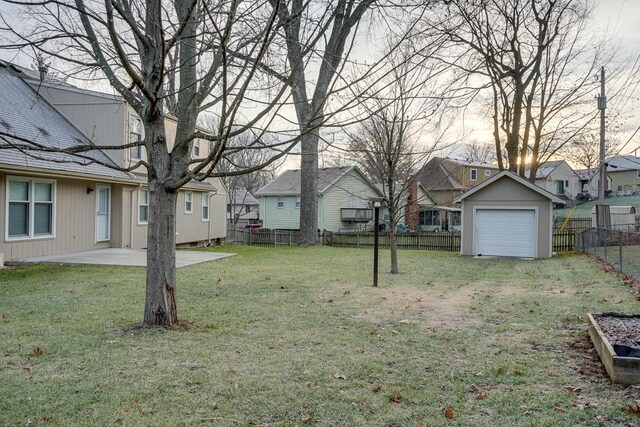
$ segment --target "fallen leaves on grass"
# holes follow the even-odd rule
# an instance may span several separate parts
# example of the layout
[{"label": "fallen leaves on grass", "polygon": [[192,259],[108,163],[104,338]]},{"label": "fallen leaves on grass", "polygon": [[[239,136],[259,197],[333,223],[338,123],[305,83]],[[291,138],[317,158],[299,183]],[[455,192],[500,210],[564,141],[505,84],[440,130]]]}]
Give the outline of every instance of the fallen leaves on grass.
[{"label": "fallen leaves on grass", "polygon": [[389,397],[390,401],[396,404],[401,404],[402,402],[402,397],[398,394],[394,394]]},{"label": "fallen leaves on grass", "polygon": [[631,405],[627,405],[627,406],[625,411],[630,414],[640,417],[640,404],[637,404],[635,408]]},{"label": "fallen leaves on grass", "polygon": [[565,407],[559,402],[555,402],[553,409],[554,411],[559,412],[563,412],[563,413],[567,411]]},{"label": "fallen leaves on grass", "polygon": [[453,419],[454,417],[454,411],[452,407],[451,406],[447,406],[444,410],[444,416],[448,419]]},{"label": "fallen leaves on grass", "polygon": [[372,390],[373,393],[379,393],[381,391],[382,387],[382,385],[376,385]]},{"label": "fallen leaves on grass", "polygon": [[309,411],[306,411],[302,413],[300,418],[303,423],[311,423],[313,420],[313,413]]},{"label": "fallen leaves on grass", "polygon": [[34,347],[32,350],[32,356],[37,357],[41,356],[44,354],[43,350],[39,347]]},{"label": "fallen leaves on grass", "polygon": [[568,385],[566,385],[562,388],[566,391],[572,393],[580,393],[581,389],[581,387],[577,387]]},{"label": "fallen leaves on grass", "polygon": [[334,374],[334,378],[341,380],[346,380],[346,376],[343,374],[338,372]]}]

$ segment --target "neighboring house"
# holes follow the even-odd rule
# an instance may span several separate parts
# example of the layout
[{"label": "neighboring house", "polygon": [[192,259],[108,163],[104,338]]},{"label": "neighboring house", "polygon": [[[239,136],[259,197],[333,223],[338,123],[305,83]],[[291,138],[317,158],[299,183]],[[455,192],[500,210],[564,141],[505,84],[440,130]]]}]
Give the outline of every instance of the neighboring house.
[{"label": "neighboring house", "polygon": [[[398,231],[415,231],[420,224],[419,221],[422,210],[436,206],[432,198],[421,183],[414,180],[407,185],[398,183],[395,188],[400,190],[395,193],[400,195],[397,208],[398,210],[396,224]],[[380,228],[384,230],[389,230],[389,209],[382,206],[380,222],[385,225]],[[383,185],[377,183],[376,186],[381,193],[386,194]]]},{"label": "neighboring house", "polygon": [[559,197],[564,202],[568,202],[576,199],[578,194],[582,191],[582,186],[579,177],[567,162],[563,160],[556,160],[547,162],[540,164],[536,172],[535,184],[539,187]]},{"label": "neighboring house", "polygon": [[[97,148],[86,153],[88,159],[54,152],[32,152],[28,155],[12,147],[0,149],[0,199],[3,207],[0,211],[0,223],[3,231],[0,243],[0,257],[7,261],[29,257],[113,247],[118,248],[146,248],[147,223],[149,212],[149,195],[144,174],[120,172],[108,166],[126,166],[145,157],[143,150],[100,150],[99,145],[118,145],[143,136],[139,120],[123,100],[116,96],[80,89],[64,84],[41,81],[24,69],[0,61],[0,130],[46,147],[69,148],[79,145],[95,144]],[[176,220],[177,244],[190,246],[224,238],[226,233],[224,186],[217,180],[189,183],[179,192]],[[194,155],[206,156],[207,144],[194,145]],[[168,119],[168,139],[173,143],[172,127],[175,123]],[[14,137],[12,143],[21,143]]]},{"label": "neighboring house", "polygon": [[[373,198],[381,198],[382,194],[357,167],[353,166],[343,167],[321,168],[318,174],[318,230],[339,231],[350,231],[372,229],[373,211],[370,201]],[[260,216],[264,227],[272,229],[298,230],[300,221],[300,202],[301,174],[299,169],[286,171],[260,189],[256,194],[259,198],[260,208]]]},{"label": "neighboring house", "polygon": [[552,233],[553,203],[559,203],[560,199],[553,194],[531,183],[527,180],[509,171],[503,171],[455,199],[460,202],[462,211],[461,253],[465,255],[521,257],[534,258],[546,258],[552,256]]},{"label": "neighboring house", "polygon": [[607,173],[610,185],[609,187],[615,195],[628,195],[637,194],[640,190],[640,158],[630,155],[622,155],[609,158],[606,163],[607,165]]},{"label": "neighboring house", "polygon": [[472,187],[483,182],[498,173],[499,169],[494,165],[482,163],[472,163],[446,158],[434,157],[421,168],[417,175],[419,181],[437,204],[441,206],[453,206],[453,199]]},{"label": "neighboring house", "polygon": [[254,224],[259,222],[259,202],[252,194],[244,189],[229,189],[227,193],[227,216],[228,226],[243,226],[247,224]]},{"label": "neighboring house", "polygon": [[582,201],[582,200],[587,201],[598,197],[599,187],[599,168],[592,168],[590,169],[584,169],[576,170],[575,172],[578,177],[580,183],[579,192],[576,199]]}]

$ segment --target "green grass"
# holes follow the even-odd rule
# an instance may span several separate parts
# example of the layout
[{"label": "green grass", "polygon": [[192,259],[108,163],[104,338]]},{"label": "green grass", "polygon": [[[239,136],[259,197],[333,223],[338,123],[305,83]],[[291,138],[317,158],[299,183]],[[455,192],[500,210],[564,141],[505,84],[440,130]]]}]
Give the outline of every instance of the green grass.
[{"label": "green grass", "polygon": [[[554,214],[555,217],[565,217],[571,213],[571,216],[577,218],[590,218],[592,208],[598,203],[598,199],[575,206],[575,208],[555,209]],[[639,214],[640,212],[640,196],[616,196],[616,197],[605,198],[605,204],[612,206],[634,206]]]},{"label": "green grass", "polygon": [[[313,425],[360,426],[590,426],[626,425],[639,419],[623,410],[640,398],[638,388],[612,385],[599,369],[592,375],[581,374],[587,361],[593,360],[593,349],[583,346],[586,312],[639,311],[631,290],[583,255],[562,255],[549,260],[476,260],[447,253],[410,251],[400,252],[401,275],[388,275],[388,251],[381,251],[380,288],[371,288],[372,251],[321,247],[272,249],[223,247],[239,256],[178,270],[178,306],[181,326],[173,330],[135,328],[142,317],[144,269],[135,268],[35,266],[0,271],[0,425],[257,425],[300,426],[311,413]],[[453,408],[452,420],[443,415],[446,407]],[[578,394],[564,390],[565,386],[580,387]]]}]

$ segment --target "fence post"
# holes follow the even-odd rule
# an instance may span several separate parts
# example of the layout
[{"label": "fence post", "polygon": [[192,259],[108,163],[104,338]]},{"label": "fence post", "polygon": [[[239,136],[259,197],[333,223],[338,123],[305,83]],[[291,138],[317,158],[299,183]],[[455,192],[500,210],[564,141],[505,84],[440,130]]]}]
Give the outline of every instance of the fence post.
[{"label": "fence post", "polygon": [[622,274],[623,271],[622,262],[623,253],[622,253],[623,233],[622,231],[619,231],[619,270]]},{"label": "fence post", "polygon": [[288,246],[291,246],[291,230],[289,230],[288,233]]}]

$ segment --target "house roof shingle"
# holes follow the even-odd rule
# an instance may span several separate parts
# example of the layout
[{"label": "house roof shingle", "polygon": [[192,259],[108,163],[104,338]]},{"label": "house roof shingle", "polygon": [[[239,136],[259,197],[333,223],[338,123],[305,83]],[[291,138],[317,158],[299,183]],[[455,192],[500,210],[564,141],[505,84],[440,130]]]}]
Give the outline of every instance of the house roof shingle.
[{"label": "house roof shingle", "polygon": [[621,155],[619,156],[615,156],[607,159],[607,172],[612,172],[630,170],[640,170],[640,158],[632,155]]},{"label": "house roof shingle", "polygon": [[[256,192],[256,196],[285,196],[300,195],[301,181],[301,173],[300,169],[291,169],[284,172]],[[318,193],[322,194],[341,178],[356,168],[353,166],[346,166],[344,167],[338,167],[320,168],[318,171]]]},{"label": "house roof shingle", "polygon": [[[31,142],[46,150],[64,150],[80,145],[88,145],[92,142],[65,119],[61,114],[45,101],[25,82],[4,67],[0,67],[0,127],[0,131]],[[20,140],[4,134],[0,139],[0,164],[25,169],[42,169],[70,173],[84,174],[121,179],[132,179],[130,174],[114,169],[117,165],[102,151],[97,148],[86,152],[82,156],[53,151],[45,151],[27,148],[29,144],[23,144],[23,149],[11,148],[13,144],[21,144]]]}]

